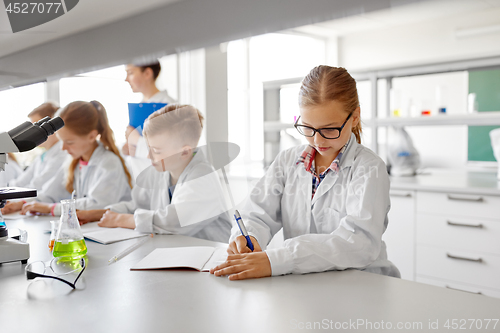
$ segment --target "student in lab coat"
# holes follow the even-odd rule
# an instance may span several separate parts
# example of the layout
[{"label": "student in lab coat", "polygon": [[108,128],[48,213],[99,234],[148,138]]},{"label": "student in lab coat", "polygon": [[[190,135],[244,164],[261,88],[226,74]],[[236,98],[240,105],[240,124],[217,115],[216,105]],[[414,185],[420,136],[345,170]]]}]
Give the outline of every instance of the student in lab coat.
[{"label": "student in lab coat", "polygon": [[[399,271],[387,258],[385,245],[381,238],[388,224],[387,214],[390,208],[389,189],[389,179],[384,162],[374,153],[361,144],[360,110],[355,81],[344,68],[320,66],[313,69],[303,80],[299,95],[300,116],[296,122],[297,130],[306,137],[309,144],[289,149],[281,152],[255,187],[246,204],[240,212],[255,249],[252,253],[237,227],[233,228],[229,243],[227,260],[210,271],[217,276],[229,275],[229,280],[235,280],[293,273],[297,274],[354,268],[370,272],[399,277]],[[285,240],[284,247],[263,251],[271,239],[282,227]]]},{"label": "student in lab coat", "polygon": [[119,227],[135,229],[145,233],[181,234],[216,241],[227,241],[231,227],[219,178],[212,165],[207,160],[209,152],[206,146],[196,148],[201,135],[203,117],[199,111],[190,105],[168,105],[152,114],[146,121],[143,133],[150,149],[149,155],[152,165],[140,174],[132,191],[132,201],[122,202],[108,206],[106,210],[78,211],[78,218],[81,223],[101,220],[99,225],[103,227]]},{"label": "student in lab coat", "polygon": [[[28,168],[14,179],[9,182],[9,186],[35,189],[40,192],[56,174],[69,156],[66,152],[61,149],[61,143],[56,135],[52,135],[44,142],[38,146],[46,150],[39,156],[38,156]],[[58,108],[54,103],[48,102],[42,104],[29,113],[28,117],[32,123],[37,122],[43,118],[48,116],[53,118]],[[2,214],[8,214],[21,210],[23,205],[27,201],[31,201],[28,199],[16,201],[9,201],[2,210]]]},{"label": "student in lab coat", "polygon": [[64,121],[66,125],[55,133],[62,143],[62,149],[67,151],[72,158],[68,167],[62,168],[43,191],[38,193],[37,202],[30,202],[23,206],[22,213],[43,213],[55,215],[60,215],[61,208],[59,200],[71,198],[72,191],[76,191],[76,209],[98,209],[117,202],[130,199],[131,189],[131,177],[114,142],[113,133],[109,125],[106,112],[103,106],[97,101],[87,102],[77,101],[69,104],[57,113]]},{"label": "student in lab coat", "polygon": [[[0,172],[0,187],[4,187],[9,186],[10,182],[11,182],[18,177],[22,173],[22,169],[21,168],[17,162],[17,160],[14,154],[12,153],[8,153],[8,161],[6,165],[5,166],[5,170],[1,171]],[[3,214],[4,210],[2,207],[2,212]]]}]

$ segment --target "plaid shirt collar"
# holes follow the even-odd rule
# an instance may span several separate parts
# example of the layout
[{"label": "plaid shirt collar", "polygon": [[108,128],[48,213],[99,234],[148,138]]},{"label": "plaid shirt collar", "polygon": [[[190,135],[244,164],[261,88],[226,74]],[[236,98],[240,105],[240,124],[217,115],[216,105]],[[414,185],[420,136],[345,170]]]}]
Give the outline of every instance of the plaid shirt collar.
[{"label": "plaid shirt collar", "polygon": [[[310,172],[311,174],[316,175],[315,168],[314,158],[317,151],[309,144],[299,157],[296,164],[303,163],[306,171]],[[340,170],[340,164],[342,157],[350,142],[350,138],[347,143],[342,147],[337,156],[332,162],[328,168],[319,176],[323,176],[331,170],[336,173]]]}]

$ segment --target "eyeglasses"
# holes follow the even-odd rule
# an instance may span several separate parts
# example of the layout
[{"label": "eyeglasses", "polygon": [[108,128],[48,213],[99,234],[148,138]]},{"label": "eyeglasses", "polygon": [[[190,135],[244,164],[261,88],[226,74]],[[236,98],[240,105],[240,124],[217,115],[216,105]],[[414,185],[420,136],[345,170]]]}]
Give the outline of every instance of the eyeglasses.
[{"label": "eyeglasses", "polygon": [[[76,284],[86,267],[86,262],[84,258],[78,259],[74,259],[71,257],[61,257],[56,257],[48,262],[38,261],[28,264],[25,269],[27,278],[29,281],[38,277],[43,278],[50,278],[55,279],[67,284],[74,289],[76,289]],[[73,283],[70,282],[59,277],[65,275],[78,272],[80,271]],[[50,274],[49,270],[56,275],[47,275],[46,273]]]},{"label": "eyeglasses", "polygon": [[345,121],[341,127],[327,128],[316,129],[308,126],[298,124],[300,117],[295,122],[294,126],[299,133],[307,137],[314,137],[317,131],[323,138],[328,139],[336,139],[340,137],[342,130],[347,122],[351,118],[352,113],[350,113]]}]

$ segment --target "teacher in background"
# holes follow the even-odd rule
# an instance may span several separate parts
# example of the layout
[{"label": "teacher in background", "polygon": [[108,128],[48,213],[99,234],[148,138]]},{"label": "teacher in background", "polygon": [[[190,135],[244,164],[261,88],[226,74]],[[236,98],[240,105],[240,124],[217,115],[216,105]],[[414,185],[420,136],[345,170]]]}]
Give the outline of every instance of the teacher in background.
[{"label": "teacher in background", "polygon": [[[134,93],[138,92],[143,94],[142,103],[160,103],[175,104],[177,101],[168,95],[166,90],[159,90],[156,85],[156,81],[161,71],[161,66],[158,60],[148,64],[130,64],[126,65],[126,77],[125,81],[129,83]],[[144,139],[135,128],[129,125],[126,130],[125,134],[126,138],[126,142],[122,148],[122,154],[130,156],[127,160],[135,179],[139,173],[147,167],[151,163],[147,157],[148,150]]]},{"label": "teacher in background", "polygon": [[[161,66],[158,60],[152,63],[143,65],[137,64],[128,64],[126,67],[126,73],[127,75],[125,81],[129,83],[134,93],[138,92],[143,94],[142,103],[163,103],[172,104],[176,103],[176,100],[169,96],[166,90],[159,91],[156,85],[156,81],[161,71]],[[135,128],[129,125],[126,130],[127,143],[123,146],[122,151],[125,155],[134,156],[141,158],[147,158],[147,150],[144,156],[140,156],[137,152],[136,148],[142,138]]]}]

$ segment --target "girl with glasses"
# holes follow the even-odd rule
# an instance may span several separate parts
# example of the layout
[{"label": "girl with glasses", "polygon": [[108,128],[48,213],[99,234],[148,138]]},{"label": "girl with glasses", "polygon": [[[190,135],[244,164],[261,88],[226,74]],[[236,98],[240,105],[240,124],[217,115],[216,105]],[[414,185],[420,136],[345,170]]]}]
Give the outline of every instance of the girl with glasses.
[{"label": "girl with glasses", "polygon": [[[281,152],[255,187],[240,212],[254,246],[253,253],[247,246],[247,241],[237,228],[233,228],[229,242],[227,261],[212,269],[211,273],[218,276],[229,275],[229,279],[233,280],[290,274],[300,274],[353,268],[391,276],[399,277],[399,271],[387,258],[385,245],[381,238],[388,224],[387,214],[390,208],[389,189],[389,179],[384,162],[373,152],[361,144],[360,108],[355,81],[344,68],[321,66],[315,68],[304,78],[299,94],[300,116],[295,125],[298,131],[307,138],[309,144],[289,149]],[[280,248],[265,250],[267,244],[282,227],[285,239],[284,246]]]}]

